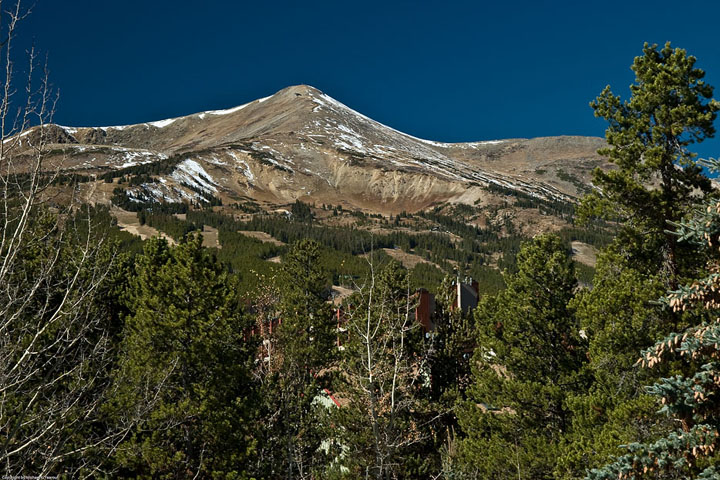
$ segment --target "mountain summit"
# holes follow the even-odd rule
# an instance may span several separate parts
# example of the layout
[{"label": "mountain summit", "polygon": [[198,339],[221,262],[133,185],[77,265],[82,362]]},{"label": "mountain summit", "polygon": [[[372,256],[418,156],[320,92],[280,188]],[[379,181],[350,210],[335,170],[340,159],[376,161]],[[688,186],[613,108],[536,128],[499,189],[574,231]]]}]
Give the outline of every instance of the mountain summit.
[{"label": "mountain summit", "polygon": [[[51,142],[62,146],[52,150],[63,157],[64,169],[95,174],[158,162],[169,165],[153,181],[134,186],[128,193],[140,200],[179,201],[197,196],[199,191],[209,192],[227,200],[247,198],[272,204],[284,204],[298,199],[335,204],[377,212],[413,211],[443,202],[477,204],[491,201],[493,187],[519,192],[546,200],[573,201],[588,187],[590,170],[605,163],[595,151],[605,143],[601,138],[564,136],[529,139],[512,139],[462,143],[444,143],[416,138],[374,121],[310,86],[300,85],[286,88],[271,96],[229,109],[202,112],[181,117],[132,125],[101,127],[49,126]],[[107,189],[93,188],[91,201],[108,201]],[[33,136],[31,131],[22,133],[31,144]]]}]

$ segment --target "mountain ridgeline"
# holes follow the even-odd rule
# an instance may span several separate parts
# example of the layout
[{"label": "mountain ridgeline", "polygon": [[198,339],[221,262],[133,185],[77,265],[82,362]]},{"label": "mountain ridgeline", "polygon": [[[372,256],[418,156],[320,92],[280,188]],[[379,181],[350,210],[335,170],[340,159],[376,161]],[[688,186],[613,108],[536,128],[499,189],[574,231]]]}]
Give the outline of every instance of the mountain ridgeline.
[{"label": "mountain ridgeline", "polygon": [[[238,107],[141,124],[110,127],[65,127],[51,124],[41,132],[37,127],[16,136],[15,151],[20,155],[43,135],[50,145],[49,165],[61,164],[64,171],[110,179],[131,175],[146,174],[127,189],[130,197],[145,201],[180,202],[212,195],[229,204],[247,198],[263,204],[282,204],[300,200],[307,203],[341,204],[346,208],[385,214],[417,211],[446,202],[481,206],[493,204],[501,189],[545,200],[573,201],[588,190],[591,170],[606,163],[596,152],[605,142],[597,137],[556,137],[483,141],[467,143],[444,143],[418,139],[371,120],[312,87],[301,85],[286,88],[271,96]],[[112,187],[90,184],[82,192],[87,201],[109,203]]]}]

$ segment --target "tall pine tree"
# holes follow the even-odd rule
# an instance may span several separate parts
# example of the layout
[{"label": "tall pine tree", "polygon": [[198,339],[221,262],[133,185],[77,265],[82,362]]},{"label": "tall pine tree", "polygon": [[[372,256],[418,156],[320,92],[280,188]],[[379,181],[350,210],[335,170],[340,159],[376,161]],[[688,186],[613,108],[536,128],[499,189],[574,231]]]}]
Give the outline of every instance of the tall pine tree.
[{"label": "tall pine tree", "polygon": [[[720,201],[713,199],[690,220],[678,224],[677,235],[695,248],[708,250],[711,258],[707,266],[707,274],[670,293],[663,301],[666,307],[675,311],[691,313],[697,321],[682,331],[670,333],[652,346],[644,350],[638,363],[643,369],[656,369],[676,358],[687,366],[686,372],[664,377],[647,389],[657,400],[661,412],[673,421],[675,428],[663,436],[644,442],[632,442],[623,447],[629,452],[603,468],[592,470],[587,478],[591,480],[630,480],[666,478],[693,478],[710,480],[720,477],[720,400],[720,317],[720,226]],[[713,161],[709,165],[720,172],[720,163]]]},{"label": "tall pine tree", "polygon": [[[689,321],[680,313],[659,309],[655,301],[663,292],[696,275],[703,264],[703,256],[668,233],[668,223],[683,219],[710,189],[710,182],[696,163],[689,146],[715,134],[713,123],[720,105],[711,99],[713,88],[703,81],[704,72],[696,67],[696,59],[681,49],[646,44],[632,66],[636,79],[631,88],[632,97],[624,102],[607,87],[591,105],[596,115],[609,121],[606,135],[608,147],[600,151],[618,168],[607,171],[595,171],[594,182],[599,189],[583,199],[581,211],[586,215],[597,215],[620,222],[617,238],[599,257],[593,290],[582,295],[576,302],[578,316],[590,338],[590,366],[594,379],[591,389],[574,399],[574,437],[565,448],[562,463],[563,475],[571,479],[582,475],[587,466],[601,464],[617,453],[617,444],[651,438],[669,426],[652,418],[653,403],[641,387],[661,373],[633,368],[636,353]],[[665,364],[666,373],[674,367]]]},{"label": "tall pine tree", "polygon": [[564,437],[571,427],[571,411],[567,402],[570,393],[586,388],[587,380],[583,373],[585,358],[585,343],[573,310],[568,305],[575,293],[577,282],[568,246],[556,236],[542,235],[523,245],[517,257],[517,273],[506,277],[507,289],[494,296],[483,298],[476,311],[478,338],[472,366],[473,383],[458,413],[460,424],[466,436],[460,443],[458,461],[453,463],[453,473],[471,478],[496,479],[514,479],[518,478],[551,479]]},{"label": "tall pine tree", "polygon": [[642,55],[635,58],[632,67],[636,81],[630,86],[631,98],[624,101],[607,86],[591,105],[596,116],[609,121],[605,136],[609,147],[599,150],[618,168],[607,170],[595,169],[592,182],[599,189],[582,199],[584,215],[596,215],[621,222],[619,236],[626,250],[635,256],[635,263],[655,271],[659,262],[668,285],[676,285],[680,275],[685,273],[681,247],[673,235],[666,233],[667,221],[680,221],[696,201],[698,194],[711,191],[710,182],[693,160],[695,156],[687,147],[715,134],[714,123],[720,104],[712,99],[713,87],[703,81],[705,72],[695,66],[696,58],[668,43],[663,47],[645,44]]},{"label": "tall pine tree", "polygon": [[148,241],[143,255],[138,258],[127,296],[128,307],[131,313],[126,322],[119,366],[115,374],[115,389],[107,407],[109,414],[117,424],[131,426],[125,441],[119,445],[115,455],[120,474],[140,478],[172,478],[199,477],[242,478],[254,445],[249,427],[254,403],[250,367],[256,350],[254,344],[244,339],[250,324],[239,308],[234,282],[219,263],[202,248],[202,236],[190,236],[176,247],[170,247],[165,239],[155,238]]}]

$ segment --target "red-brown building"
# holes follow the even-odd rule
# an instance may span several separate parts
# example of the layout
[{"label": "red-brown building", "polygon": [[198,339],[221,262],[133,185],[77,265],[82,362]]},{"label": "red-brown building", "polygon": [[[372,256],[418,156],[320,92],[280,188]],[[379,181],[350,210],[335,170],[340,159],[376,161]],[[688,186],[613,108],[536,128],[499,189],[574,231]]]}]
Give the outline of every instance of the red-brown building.
[{"label": "red-brown building", "polygon": [[434,330],[435,326],[433,320],[433,316],[436,308],[435,299],[435,295],[431,294],[428,290],[422,288],[417,291],[418,297],[418,304],[415,310],[415,319],[423,328],[426,333]]}]

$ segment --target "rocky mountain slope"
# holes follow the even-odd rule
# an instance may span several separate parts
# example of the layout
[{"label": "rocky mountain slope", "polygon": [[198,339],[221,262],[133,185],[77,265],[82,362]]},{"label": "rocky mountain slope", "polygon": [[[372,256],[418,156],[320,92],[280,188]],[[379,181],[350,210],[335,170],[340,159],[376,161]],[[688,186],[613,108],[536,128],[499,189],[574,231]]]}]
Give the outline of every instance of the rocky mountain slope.
[{"label": "rocky mountain slope", "polygon": [[[481,206],[494,204],[501,193],[516,192],[549,201],[572,202],[588,189],[591,170],[606,163],[596,152],[605,142],[600,138],[571,136],[460,143],[443,143],[415,138],[381,124],[353,110],[312,87],[303,85],[285,88],[272,96],[226,110],[208,111],[182,117],[133,125],[102,127],[73,127],[49,125],[43,133],[50,142],[49,165],[61,164],[65,171],[91,177],[80,189],[88,201],[108,203],[121,177],[141,172],[140,165],[160,165],[141,181],[125,185],[131,200],[175,202],[216,196],[226,203],[248,199],[269,206],[300,200],[310,203],[340,204],[347,208],[379,213],[421,210],[442,203],[462,203]],[[16,154],[21,155],[41,139],[38,127],[22,133],[13,141]],[[98,179],[112,171],[113,184]]]}]

